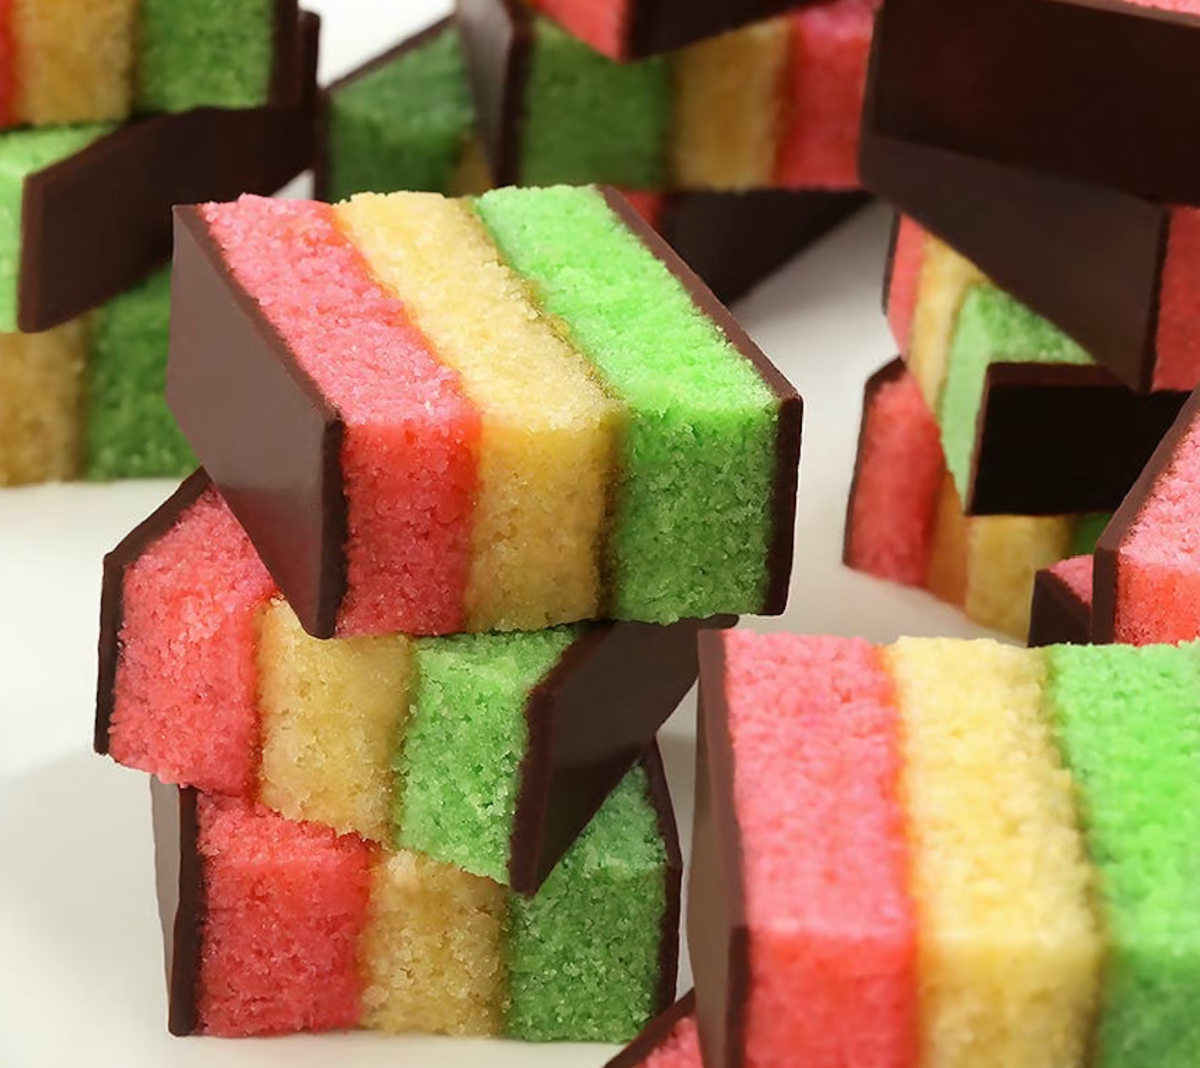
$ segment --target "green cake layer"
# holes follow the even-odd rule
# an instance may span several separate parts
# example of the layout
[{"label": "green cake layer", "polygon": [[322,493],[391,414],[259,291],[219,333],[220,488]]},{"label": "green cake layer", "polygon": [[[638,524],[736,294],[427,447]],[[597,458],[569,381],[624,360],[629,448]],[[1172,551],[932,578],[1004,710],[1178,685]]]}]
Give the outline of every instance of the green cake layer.
[{"label": "green cake layer", "polygon": [[326,134],[327,200],[338,201],[362,191],[388,192],[401,190],[442,192],[450,189],[454,173],[475,129],[475,114],[470,96],[463,53],[458,33],[441,33],[355,81],[331,91]]},{"label": "green cake layer", "polygon": [[1091,513],[1074,517],[1068,554],[1070,556],[1090,555],[1094,552],[1096,544],[1112,517],[1111,513]]},{"label": "green cake layer", "polygon": [[1193,647],[1051,647],[1047,652],[1050,674],[1047,699],[1067,765],[1075,779],[1090,852],[1099,873],[1099,892],[1109,924],[1109,955],[1104,984],[1104,1010],[1093,1063],[1100,1068],[1183,1068],[1194,1064],[1200,1043],[1200,833],[1200,649]]},{"label": "green cake layer", "polygon": [[68,127],[43,127],[0,134],[0,333],[17,332],[18,291],[21,251],[22,209],[25,181],[28,176],[78,152],[114,128],[109,124]]},{"label": "green cake layer", "polygon": [[86,477],[92,480],[186,476],[197,463],[163,398],[169,339],[170,299],[170,270],[165,268],[137,287],[116,298],[94,313],[87,388]]},{"label": "green cake layer", "polygon": [[989,285],[973,286],[961,305],[949,351],[947,371],[939,403],[939,421],[947,465],[962,500],[968,499],[978,420],[988,366],[994,363],[1041,363],[1087,365],[1094,362],[1084,350],[1059,331],[999,289]]},{"label": "green cake layer", "polygon": [[521,761],[527,751],[528,731],[523,712],[528,694],[550,671],[581,632],[577,627],[563,627],[540,633],[470,635],[418,641],[414,644],[419,670],[402,749],[396,760],[396,847],[419,851],[506,884],[511,832],[515,814]]},{"label": "green cake layer", "polygon": [[521,183],[532,186],[559,183],[616,185],[631,189],[658,190],[668,186],[668,142],[672,111],[672,76],[668,61],[662,57],[631,64],[617,64],[590,49],[544,18],[536,19],[521,129]]},{"label": "green cake layer", "polygon": [[[626,229],[595,190],[561,187],[533,192],[508,188],[484,195],[477,202],[479,213],[511,266],[531,282],[545,312],[563,322],[572,341],[597,369],[609,391],[622,399],[630,411],[622,451],[623,477],[613,497],[614,533],[609,545],[615,617],[654,620],[758,610],[766,587],[776,429],[775,398],[750,364],[696,307],[680,282]],[[635,578],[623,564],[628,559],[640,562]]]},{"label": "green cake layer", "polygon": [[274,65],[275,0],[141,0],[138,52],[137,109],[144,111],[181,111],[203,106],[237,109],[261,106],[267,102]]},{"label": "green cake layer", "polygon": [[[668,897],[665,877],[668,857],[648,793],[647,774],[640,768],[629,773],[534,898],[510,897],[508,955],[510,1001],[506,1016],[506,1034],[529,1041],[579,1040],[612,1042],[617,1035],[632,1038],[655,1010],[654,997],[658,982],[661,934]],[[599,989],[604,997],[588,995]]]}]

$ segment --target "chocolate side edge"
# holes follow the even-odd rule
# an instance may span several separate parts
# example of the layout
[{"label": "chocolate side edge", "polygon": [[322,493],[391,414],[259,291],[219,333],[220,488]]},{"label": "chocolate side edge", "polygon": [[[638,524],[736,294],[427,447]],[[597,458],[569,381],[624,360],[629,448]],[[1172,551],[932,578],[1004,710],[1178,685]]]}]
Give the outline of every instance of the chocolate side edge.
[{"label": "chocolate side edge", "polygon": [[123,584],[127,570],[147,549],[175,526],[181,516],[212,484],[202,467],[186,479],[169,498],[127,535],[104,557],[98,647],[98,672],[93,747],[96,754],[107,755],[110,749],[109,733],[115,706],[115,683],[121,652],[120,636],[124,620]]},{"label": "chocolate side edge", "polygon": [[628,1046],[607,1064],[604,1068],[640,1068],[651,1055],[670,1038],[678,1024],[695,1011],[695,990],[687,993],[666,1010],[653,1019]]},{"label": "chocolate side edge", "polygon": [[266,101],[270,106],[287,106],[298,101],[305,91],[302,79],[304,61],[300,30],[301,17],[298,0],[274,0],[273,29],[273,61]]},{"label": "chocolate side edge", "polygon": [[625,30],[621,60],[635,60],[677,50],[704,39],[728,32],[803,5],[800,0],[677,0],[630,0],[634,7]]},{"label": "chocolate side edge", "polygon": [[1091,626],[1091,607],[1078,598],[1072,589],[1048,568],[1037,572],[1033,588],[1031,618],[1027,643],[1028,647],[1035,648],[1061,644],[1083,645],[1089,643]]},{"label": "chocolate side edge", "polygon": [[796,389],[753,341],[728,310],[664,239],[645,223],[624,197],[612,186],[595,187],[611,210],[642,243],[682,284],[698,311],[714,322],[734,348],[749,361],[779,402],[776,442],[776,467],[770,506],[771,526],[767,552],[767,586],[759,615],[780,615],[786,608],[793,566],[795,525],[803,420],[803,400]]},{"label": "chocolate side edge", "polygon": [[682,887],[684,865],[675,811],[658,742],[653,739],[643,752],[640,762],[647,776],[648,799],[654,811],[666,854],[664,874],[664,909],[660,921],[659,966],[659,981],[653,1012],[656,1016],[666,1010],[676,999],[678,982],[681,935]]}]

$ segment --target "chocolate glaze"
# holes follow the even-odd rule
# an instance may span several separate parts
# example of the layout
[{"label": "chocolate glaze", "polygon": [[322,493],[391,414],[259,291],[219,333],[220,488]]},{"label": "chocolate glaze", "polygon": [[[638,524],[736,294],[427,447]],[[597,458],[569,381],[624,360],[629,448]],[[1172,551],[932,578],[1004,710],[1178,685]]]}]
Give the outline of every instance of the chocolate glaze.
[{"label": "chocolate glaze", "polygon": [[650,1022],[632,1042],[604,1067],[607,1068],[641,1068],[648,1058],[669,1040],[679,1022],[695,1011],[695,992],[690,991]]},{"label": "chocolate glaze", "polygon": [[661,933],[659,951],[659,981],[653,1012],[658,1015],[675,1000],[678,977],[681,925],[681,896],[684,865],[673,804],[658,742],[653,740],[643,751],[640,762],[647,776],[649,799],[655,813],[659,831],[666,851],[665,887],[665,905],[661,920]]},{"label": "chocolate glaze", "polygon": [[172,285],[171,343],[165,395],[184,433],[245,530],[305,629],[316,638],[329,638],[335,634],[338,609],[346,589],[347,510],[340,457],[345,423],[293,357],[288,345],[262,313],[261,308],[230,275],[222,255],[196,207],[176,208],[175,268]]},{"label": "chocolate glaze", "polygon": [[272,194],[308,167],[312,161],[319,18],[306,12],[303,21],[305,91],[297,104],[236,111],[207,108],[143,118],[123,126],[70,157],[27,177],[23,190],[17,326],[24,332],[44,331],[75,318],[137,284],[171,256],[171,208],[175,203],[231,199],[244,192]]},{"label": "chocolate glaze", "polygon": [[872,126],[877,101],[868,99],[859,165],[864,182],[976,265],[999,286],[1065,332],[1132,389],[1149,390],[1154,374],[1161,276],[1172,209],[1117,191],[997,164],[880,135]]},{"label": "chocolate glaze", "polygon": [[622,53],[618,59],[636,59],[678,49],[706,38],[803,6],[805,0],[681,0],[628,0],[629,13]]},{"label": "chocolate glaze", "polygon": [[729,712],[725,695],[725,654],[722,634],[708,632],[699,636],[700,689],[698,722],[697,789],[691,872],[688,891],[688,942],[696,987],[696,1008],[701,1047],[706,1068],[742,1068],[745,1058],[745,1015],[749,984],[749,936],[742,879],[743,863],[742,846],[733,797],[735,760],[728,728]]},{"label": "chocolate glaze", "polygon": [[969,515],[1051,515],[1112,510],[1120,504],[1186,400],[1187,393],[1161,391],[1142,395],[1127,389],[1102,367],[1076,365],[999,363],[989,366],[979,413],[971,484],[964,510]]},{"label": "chocolate glaze", "polygon": [[1093,557],[1093,576],[1092,641],[1098,645],[1115,642],[1119,560],[1121,546],[1147,503],[1152,497],[1159,479],[1171,465],[1176,451],[1200,416],[1200,390],[1196,390],[1186,401],[1174,422],[1166,432],[1099,539]]},{"label": "chocolate glaze", "polygon": [[545,679],[530,693],[525,710],[529,742],[520,770],[520,784],[511,835],[509,884],[517,893],[534,894],[609,795],[633,765],[694,683],[697,673],[696,634],[704,628],[735,626],[737,617],[724,616],[705,621],[691,620],[663,627],[639,623],[604,624],[587,630],[572,644]]},{"label": "chocolate glaze", "polygon": [[304,72],[305,64],[304,46],[301,34],[301,14],[297,0],[274,0],[273,20],[274,28],[272,71],[266,100],[271,105],[284,107],[294,105],[301,101],[306,92]]},{"label": "chocolate glaze", "polygon": [[98,651],[98,672],[96,712],[93,746],[96,753],[106,755],[109,751],[109,730],[114,707],[117,669],[121,653],[120,635],[123,624],[123,584],[126,571],[156,541],[174,527],[178,519],[209,487],[210,481],[202,469],[186,479],[169,499],[129,534],[104,558]]},{"label": "chocolate glaze", "polygon": [[878,17],[872,74],[875,133],[1103,185],[1171,203],[1200,203],[1200,153],[1188,133],[1200,108],[1200,18],[1107,0],[888,0]]},{"label": "chocolate glaze", "polygon": [[610,208],[683,285],[699,311],[714,322],[735,349],[753,365],[761,378],[779,399],[776,472],[771,508],[773,529],[768,556],[768,587],[760,615],[780,614],[786,609],[794,551],[794,529],[804,403],[797,391],[760,349],[697,275],[663,239],[647,225],[619,192],[609,187],[602,187],[601,192]]},{"label": "chocolate glaze", "polygon": [[1028,643],[1029,647],[1041,647],[1058,644],[1088,644],[1090,636],[1091,605],[1079,599],[1072,589],[1048,568],[1038,572],[1035,578]]},{"label": "chocolate glaze", "polygon": [[163,784],[151,776],[151,789],[159,913],[163,934],[168,997],[168,1029],[172,1035],[187,1036],[199,1031],[198,989],[205,906],[205,874],[198,847],[197,791]]}]

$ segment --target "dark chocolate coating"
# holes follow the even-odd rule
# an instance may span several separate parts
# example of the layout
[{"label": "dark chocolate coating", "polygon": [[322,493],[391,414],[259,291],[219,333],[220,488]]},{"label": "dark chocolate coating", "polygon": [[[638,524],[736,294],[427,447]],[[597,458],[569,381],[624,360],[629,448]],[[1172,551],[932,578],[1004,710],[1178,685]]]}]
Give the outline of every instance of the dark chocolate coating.
[{"label": "dark chocolate coating", "polygon": [[[297,0],[274,0],[274,17],[273,62],[270,82],[267,95],[268,104],[281,107],[291,106],[300,102],[311,89],[306,83],[307,56],[301,30],[302,17]],[[309,81],[315,83],[315,68]]]},{"label": "dark chocolate coating", "polygon": [[601,191],[610,207],[651,253],[655,255],[688,291],[696,308],[720,329],[733,347],[753,365],[760,377],[778,399],[776,470],[771,508],[773,530],[768,553],[768,587],[760,615],[779,615],[786,609],[794,552],[794,530],[803,416],[803,402],[798,392],[766,356],[691,268],[634,210],[620,192],[604,186]]},{"label": "dark chocolate coating", "polygon": [[171,341],[165,394],[183,432],[248,535],[306,631],[318,638],[333,637],[346,583],[347,510],[340,457],[345,423],[294,359],[288,345],[262,313],[261,308],[229,274],[220,251],[195,207],[176,208],[175,270],[172,281]]},{"label": "dark chocolate coating", "polygon": [[871,122],[876,101],[868,101],[861,144],[860,169],[864,183],[979,267],[996,284],[1070,336],[1129,387],[1145,391],[1151,387],[1155,364],[1161,276],[1172,209],[1120,192],[909,143],[877,134]]},{"label": "dark chocolate coating", "polygon": [[1115,632],[1118,586],[1118,556],[1121,546],[1146,504],[1152,497],[1159,479],[1171,465],[1176,451],[1200,415],[1200,390],[1196,390],[1186,401],[1174,422],[1163,436],[1135,482],[1098,540],[1094,554],[1093,576],[1092,641],[1097,644],[1109,644],[1116,640]]},{"label": "dark chocolate coating", "polygon": [[296,104],[243,110],[202,109],[142,118],[121,127],[71,157],[27,177],[23,187],[17,324],[23,332],[41,332],[75,318],[137,284],[171,254],[171,208],[175,203],[232,199],[245,192],[272,194],[306,169],[312,161],[319,18],[306,12],[303,19],[305,90]]},{"label": "dark chocolate coating", "polygon": [[631,10],[621,59],[636,59],[678,49],[712,36],[804,6],[804,0],[680,0],[629,0]]},{"label": "dark chocolate coating", "polygon": [[1063,582],[1049,569],[1038,571],[1035,578],[1028,643],[1029,647],[1041,647],[1059,644],[1087,645],[1090,639],[1091,605],[1079,599],[1071,588]]},{"label": "dark chocolate coating", "polygon": [[701,1047],[706,1068],[743,1068],[745,1049],[745,1017],[749,983],[749,936],[744,899],[742,846],[733,799],[734,760],[725,692],[725,660],[723,638],[718,632],[699,636],[700,690],[698,721],[697,789],[692,860],[688,891],[688,943],[695,980],[696,1008]]},{"label": "dark chocolate coating", "polygon": [[1051,515],[1111,510],[1118,507],[1186,400],[1187,393],[1161,391],[1142,395],[1129,390],[1104,369],[1093,366],[1022,363],[999,363],[989,366],[978,418],[972,482],[964,510],[969,515]]},{"label": "dark chocolate coating", "polygon": [[675,999],[677,991],[681,935],[682,885],[684,865],[673,803],[658,743],[655,738],[642,752],[640,762],[647,777],[649,801],[654,810],[658,827],[666,853],[664,876],[665,904],[660,920],[661,932],[659,951],[659,981],[653,1012],[658,1014],[666,1010]]},{"label": "dark chocolate coating", "polygon": [[187,1036],[199,1031],[198,989],[205,908],[205,874],[198,847],[197,791],[164,784],[152,776],[150,780],[152,804],[158,903],[163,936],[168,998],[168,1029],[172,1035]]},{"label": "dark chocolate coating", "polygon": [[1080,180],[1171,203],[1200,203],[1200,148],[1189,134],[1200,107],[1200,18],[1108,0],[890,0],[878,15],[872,77],[875,133]]},{"label": "dark chocolate coating", "polygon": [[695,992],[690,991],[663,1012],[654,1018],[632,1042],[607,1064],[604,1068],[638,1068],[670,1038],[677,1024],[695,1011]]}]

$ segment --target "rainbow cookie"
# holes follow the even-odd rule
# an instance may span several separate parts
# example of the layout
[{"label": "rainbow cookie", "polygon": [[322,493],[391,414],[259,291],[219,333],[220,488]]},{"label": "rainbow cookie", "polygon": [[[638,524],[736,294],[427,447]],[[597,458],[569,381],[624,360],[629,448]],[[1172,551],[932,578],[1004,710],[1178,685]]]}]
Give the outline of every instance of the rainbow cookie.
[{"label": "rainbow cookie", "polygon": [[[1200,59],[1200,2],[1192,0],[996,0],[903,0],[887,4],[880,18],[871,69],[874,129],[882,136],[1114,189],[1168,203],[1193,204],[1200,201],[1200,181],[1187,137],[1178,136],[1200,107],[1200,93],[1193,76]],[[1121,93],[1111,93],[1114,72],[1121,82]]]},{"label": "rainbow cookie", "polygon": [[239,109],[294,103],[301,90],[297,66],[299,15],[295,0],[88,0],[6,0],[0,10],[0,127],[61,125],[125,120],[135,113],[176,112],[202,107]]},{"label": "rainbow cookie", "polygon": [[948,467],[968,515],[1052,514],[1116,508],[1187,397],[1177,389],[1138,394],[1126,387],[1069,338],[985,278],[976,266],[905,217],[898,222],[885,293],[885,305],[894,336],[937,419]]},{"label": "rainbow cookie", "polygon": [[1195,843],[1200,832],[1200,647],[1064,647],[1030,650],[980,642],[909,638],[881,648],[859,639],[730,633],[702,637],[700,746],[695,858],[689,891],[689,945],[695,973],[698,1028],[707,1068],[774,1063],[824,1065],[1021,1065],[1025,1068],[1191,1064],[1196,1045],[1195,998],[1200,988],[1200,900]]},{"label": "rainbow cookie", "polygon": [[171,206],[196,199],[232,197],[244,192],[274,193],[310,165],[312,161],[319,18],[306,14],[302,21],[304,93],[288,107],[265,106],[241,110],[197,109],[178,114],[154,116],[121,126],[101,124],[23,129],[0,133],[0,332],[41,332],[60,326],[136,285],[171,257]]},{"label": "rainbow cookie", "polygon": [[1058,644],[1088,644],[1091,634],[1093,566],[1093,556],[1086,555],[1069,558],[1037,573],[1034,588],[1028,642],[1029,647],[1040,647]]},{"label": "rainbow cookie", "polygon": [[499,184],[607,183],[638,190],[857,189],[858,134],[875,0],[843,0],[806,7],[663,56],[623,65],[604,58],[517,0],[458,0],[458,11],[485,148]]},{"label": "rainbow cookie", "polygon": [[365,195],[338,206],[253,199],[180,211],[167,397],[183,429],[308,632],[316,636],[533,629],[597,617],[662,623],[725,612],[780,612],[787,597],[801,404],[797,395],[683,263],[616,196],[593,189],[500,190],[469,202],[422,194]]},{"label": "rainbow cookie", "polygon": [[636,1039],[607,1064],[604,1068],[703,1068],[695,1012],[695,991],[689,993],[649,1023]]},{"label": "rainbow cookie", "polygon": [[[453,195],[484,192],[492,183],[478,134],[459,35],[453,20],[443,20],[362,66],[323,91],[321,132],[315,168],[317,200],[336,201],[360,192],[427,191]],[[757,189],[738,192],[627,192],[632,203],[724,303],[732,302],[868,201],[863,192]]]},{"label": "rainbow cookie", "polygon": [[922,589],[963,610],[972,621],[1022,639],[1029,630],[1030,600],[1036,573],[1070,555],[1090,552],[1108,516],[1101,514],[1049,516],[965,516],[941,449],[938,427],[923,398],[916,380],[897,359],[872,376],[866,387],[855,473],[848,504],[845,532],[844,562],[851,568],[893,582]]},{"label": "rainbow cookie", "polygon": [[524,634],[492,634],[416,640],[400,635],[321,642],[306,636],[228,509],[200,471],[106,559],[95,748],[121,763],[153,774],[163,781],[260,802],[290,819],[311,821],[370,840],[419,851],[527,893],[534,892],[695,681],[695,625],[603,624]]},{"label": "rainbow cookie", "polygon": [[534,898],[520,898],[493,882],[411,852],[384,850],[354,835],[287,820],[247,801],[152,783],[160,902],[167,950],[171,1033],[234,1037],[361,1027],[395,1033],[505,1036],[530,1041],[627,1041],[675,996],[681,866],[674,820],[657,750],[651,749],[619,786]]}]

